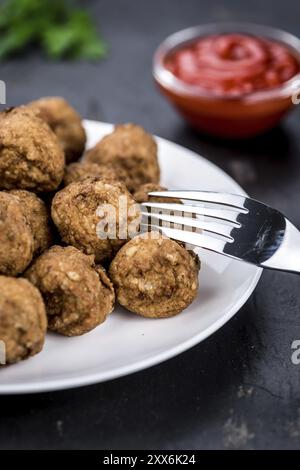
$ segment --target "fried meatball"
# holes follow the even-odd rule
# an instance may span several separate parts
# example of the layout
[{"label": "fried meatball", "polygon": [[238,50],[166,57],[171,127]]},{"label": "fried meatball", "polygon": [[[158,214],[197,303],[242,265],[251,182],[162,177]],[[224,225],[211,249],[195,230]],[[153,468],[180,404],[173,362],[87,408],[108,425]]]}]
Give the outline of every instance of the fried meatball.
[{"label": "fried meatball", "polygon": [[89,177],[97,177],[113,181],[122,181],[118,176],[117,172],[112,165],[99,165],[95,163],[83,162],[75,162],[67,166],[65,170],[64,181],[64,185],[66,186],[74,181],[78,181],[84,178]]},{"label": "fried meatball", "polygon": [[112,284],[102,267],[94,265],[94,257],[86,255],[72,246],[67,247],[53,246],[39,257],[28,270],[25,275],[41,292],[45,302],[48,319],[48,328],[66,336],[74,336],[86,333],[102,323],[113,309],[115,297]]},{"label": "fried meatball", "polygon": [[199,266],[198,259],[174,241],[153,232],[137,236],[120,249],[110,266],[109,273],[115,288],[118,302],[129,310],[146,317],[157,318],[169,317],[179,313],[187,307],[196,297],[198,290],[198,274]]},{"label": "fried meatball", "polygon": [[47,249],[52,243],[53,238],[52,235],[52,230],[50,222],[50,216],[44,202],[33,193],[25,190],[12,190],[8,193],[17,197],[32,233],[34,242],[33,251],[34,256],[37,256]]},{"label": "fried meatball", "polygon": [[4,192],[0,192],[0,273],[7,275],[14,276],[23,272],[32,260],[34,248],[34,240],[32,232],[29,226],[21,206],[17,198],[9,193]]},{"label": "fried meatball", "polygon": [[127,174],[125,183],[129,191],[133,192],[141,185],[145,183],[158,183],[160,174],[157,156],[157,145],[152,136],[145,131],[142,127],[132,124],[125,124],[116,126],[114,131],[101,140],[83,156],[85,161],[101,164],[111,163],[118,168],[125,169]]},{"label": "fried meatball", "polygon": [[138,206],[123,183],[109,181],[98,178],[85,178],[84,180],[72,183],[56,194],[53,200],[51,210],[52,218],[59,231],[64,242],[80,249],[87,254],[94,254],[97,262],[111,259],[128,238],[128,231],[132,228],[137,230],[135,222],[138,216]]},{"label": "fried meatball", "polygon": [[19,279],[4,276],[0,276],[0,339],[5,343],[6,361],[7,365],[27,358],[36,354],[42,350],[44,344],[47,325],[47,320],[44,303],[40,293],[27,279],[17,278]]},{"label": "fried meatball", "polygon": [[56,189],[62,180],[65,162],[63,153],[56,137],[47,124],[38,117],[34,112],[23,107],[19,107],[0,113],[0,189],[30,189],[34,191],[50,191]]},{"label": "fried meatball", "polygon": [[84,150],[86,141],[86,134],[82,124],[81,118],[74,108],[64,99],[60,97],[46,97],[29,103],[27,106],[37,111],[39,115],[50,127],[56,135],[63,151],[64,151],[67,164],[76,160],[82,155]]},{"label": "fried meatball", "polygon": [[167,191],[167,188],[163,187],[158,184],[148,183],[145,184],[140,186],[133,194],[134,199],[139,203],[148,202],[176,203],[179,204],[181,203],[180,199],[172,198],[168,198],[149,196],[148,194],[149,192],[160,191]]}]

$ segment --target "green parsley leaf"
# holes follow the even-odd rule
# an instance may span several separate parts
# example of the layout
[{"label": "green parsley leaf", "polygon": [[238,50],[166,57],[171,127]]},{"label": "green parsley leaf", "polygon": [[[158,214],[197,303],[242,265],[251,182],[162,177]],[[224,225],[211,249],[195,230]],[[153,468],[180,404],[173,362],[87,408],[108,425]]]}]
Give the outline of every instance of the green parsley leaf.
[{"label": "green parsley leaf", "polygon": [[17,52],[20,52],[28,46],[33,44],[42,47],[46,54],[53,59],[63,58],[96,60],[105,57],[107,48],[103,40],[98,34],[90,16],[86,11],[74,8],[74,1],[68,0],[7,0],[0,7],[0,61]]}]

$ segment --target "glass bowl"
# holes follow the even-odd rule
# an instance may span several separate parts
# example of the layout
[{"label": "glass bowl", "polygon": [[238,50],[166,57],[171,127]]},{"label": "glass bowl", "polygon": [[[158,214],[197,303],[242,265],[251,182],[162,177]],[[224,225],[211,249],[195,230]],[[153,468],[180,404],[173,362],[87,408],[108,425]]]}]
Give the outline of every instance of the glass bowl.
[{"label": "glass bowl", "polygon": [[215,34],[230,33],[242,33],[251,35],[255,37],[266,38],[285,45],[300,63],[300,40],[292,34],[270,27],[260,25],[240,23],[217,23],[207,25],[192,27],[173,34],[164,40],[155,52],[153,64],[153,75],[156,83],[161,91],[187,121],[195,128],[205,133],[224,138],[247,138],[261,133],[275,126],[290,109],[294,107],[292,97],[297,95],[297,90],[300,91],[300,73],[298,73],[289,80],[276,87],[233,95],[217,95],[203,88],[189,84],[177,78],[165,65],[167,59],[175,51],[190,43],[194,43],[197,39]]}]

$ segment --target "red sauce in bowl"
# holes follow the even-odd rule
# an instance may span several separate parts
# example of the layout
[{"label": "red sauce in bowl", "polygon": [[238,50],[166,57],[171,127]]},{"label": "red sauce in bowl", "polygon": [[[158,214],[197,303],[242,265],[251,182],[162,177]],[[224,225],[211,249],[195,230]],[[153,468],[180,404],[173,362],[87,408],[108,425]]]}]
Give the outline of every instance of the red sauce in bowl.
[{"label": "red sauce in bowl", "polygon": [[244,34],[219,34],[201,38],[172,52],[166,59],[165,66],[173,75],[187,84],[195,86],[214,94],[235,96],[278,87],[296,75],[300,69],[299,63],[288,47],[271,40]]},{"label": "red sauce in bowl", "polygon": [[291,98],[294,92],[294,86],[298,84],[300,79],[300,40],[288,33],[262,26],[237,24],[236,32],[229,26],[224,29],[215,24],[195,27],[176,33],[165,40],[157,50],[154,59],[154,78],[161,91],[188,122],[195,128],[203,132],[216,136],[228,138],[248,138],[263,132],[275,126],[294,105]]}]

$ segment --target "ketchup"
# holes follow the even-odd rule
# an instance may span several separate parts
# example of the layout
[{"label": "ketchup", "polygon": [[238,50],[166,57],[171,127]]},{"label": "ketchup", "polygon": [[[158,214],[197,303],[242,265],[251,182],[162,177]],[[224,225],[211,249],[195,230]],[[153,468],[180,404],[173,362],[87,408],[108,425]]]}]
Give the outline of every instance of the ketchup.
[{"label": "ketchup", "polygon": [[245,34],[219,34],[201,38],[172,52],[165,60],[165,67],[179,79],[186,83],[202,89],[213,94],[234,96],[278,87],[298,73],[300,69],[299,63],[287,47],[275,41]]}]

